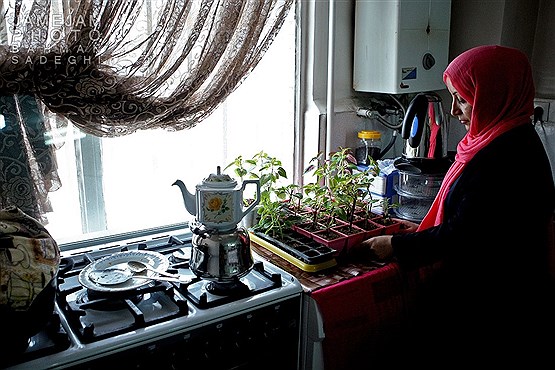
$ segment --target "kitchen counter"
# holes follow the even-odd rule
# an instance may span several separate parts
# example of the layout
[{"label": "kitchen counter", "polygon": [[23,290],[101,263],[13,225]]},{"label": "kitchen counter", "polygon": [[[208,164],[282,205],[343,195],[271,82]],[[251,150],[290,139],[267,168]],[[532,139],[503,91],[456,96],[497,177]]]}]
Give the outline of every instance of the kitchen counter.
[{"label": "kitchen counter", "polygon": [[380,268],[387,264],[373,261],[367,261],[363,263],[348,261],[343,261],[336,266],[319,272],[307,272],[280,257],[263,247],[251,242],[252,249],[256,253],[273,264],[278,266],[295,276],[300,282],[305,292],[310,293],[324,287],[330,286],[338,283]]},{"label": "kitchen counter", "polygon": [[369,363],[384,362],[384,358],[391,348],[395,348],[395,341],[407,323],[407,312],[419,287],[423,286],[439,267],[439,265],[430,266],[407,274],[401,270],[396,262],[384,263],[359,258],[355,261],[339,260],[337,266],[318,272],[306,272],[253,242],[252,247],[254,252],[290,273],[299,280],[305,293],[303,343],[301,368],[314,370],[357,369],[368,369]]}]

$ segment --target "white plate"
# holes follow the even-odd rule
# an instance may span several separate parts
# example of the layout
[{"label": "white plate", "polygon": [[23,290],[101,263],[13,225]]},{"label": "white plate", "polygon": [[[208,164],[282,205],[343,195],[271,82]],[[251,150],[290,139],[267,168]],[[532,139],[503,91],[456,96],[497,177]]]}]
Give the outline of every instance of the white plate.
[{"label": "white plate", "polygon": [[118,285],[123,283],[127,281],[132,278],[133,274],[129,269],[110,268],[103,270],[94,270],[89,272],[88,277],[92,282],[97,283],[101,285]]},{"label": "white plate", "polygon": [[[169,266],[169,259],[160,253],[151,251],[127,251],[115,253],[88,264],[80,273],[78,278],[81,285],[85,287],[96,291],[111,292],[125,291],[134,289],[150,283],[151,281],[147,279],[139,279],[133,278],[118,284],[117,281],[107,284],[105,280],[106,273],[115,274],[114,278],[119,278],[118,268],[125,270],[127,269],[127,262],[132,261],[138,261],[150,266],[155,269],[161,271],[166,271]],[[154,276],[157,274],[152,271],[146,271],[140,274],[142,276]],[[104,276],[100,280],[98,276]],[[99,281],[105,283],[100,285]]]}]

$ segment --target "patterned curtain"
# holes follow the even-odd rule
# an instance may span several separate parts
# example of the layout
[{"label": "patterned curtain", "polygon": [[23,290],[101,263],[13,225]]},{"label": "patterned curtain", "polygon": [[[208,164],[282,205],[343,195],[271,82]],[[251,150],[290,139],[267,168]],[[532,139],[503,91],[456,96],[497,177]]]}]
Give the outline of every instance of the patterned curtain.
[{"label": "patterned curtain", "polygon": [[34,96],[26,95],[12,95],[8,96],[0,96],[0,113],[3,117],[3,126],[0,130],[0,205],[4,208],[15,204],[21,211],[42,221],[40,215],[52,210],[47,198],[48,191],[53,191],[59,188],[60,184],[55,165],[54,148],[47,140],[45,133],[49,130]]},{"label": "patterned curtain", "polygon": [[47,194],[60,186],[56,173],[54,148],[44,141],[50,129],[62,128],[70,121],[83,132],[100,137],[116,137],[147,129],[183,130],[195,126],[212,113],[241,83],[255,67],[277,34],[294,0],[11,0],[0,2],[0,109],[5,119],[0,150],[0,202],[1,206],[16,205],[30,215],[45,222],[43,214],[49,210]]}]

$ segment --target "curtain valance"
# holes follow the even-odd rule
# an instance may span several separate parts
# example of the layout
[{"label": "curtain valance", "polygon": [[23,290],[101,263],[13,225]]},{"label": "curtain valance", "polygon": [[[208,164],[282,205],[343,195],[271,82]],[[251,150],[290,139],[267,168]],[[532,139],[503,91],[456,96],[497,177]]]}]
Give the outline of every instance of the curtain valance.
[{"label": "curtain valance", "polygon": [[4,94],[35,94],[48,110],[66,118],[85,132],[99,136],[120,136],[144,129],[159,128],[178,130],[192,127],[205,118],[234,90],[257,64],[278,32],[293,0],[161,0],[69,1],[65,0],[35,1],[16,0],[4,3],[2,11],[4,28],[0,56],[0,91]]}]

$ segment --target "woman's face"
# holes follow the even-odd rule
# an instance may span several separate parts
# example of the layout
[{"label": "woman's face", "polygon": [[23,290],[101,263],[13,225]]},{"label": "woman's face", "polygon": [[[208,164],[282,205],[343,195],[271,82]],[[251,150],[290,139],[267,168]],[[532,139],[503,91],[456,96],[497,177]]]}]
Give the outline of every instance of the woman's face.
[{"label": "woman's face", "polygon": [[457,118],[465,127],[467,131],[469,130],[472,110],[472,105],[461,97],[455,89],[452,84],[448,77],[445,82],[446,86],[450,93],[452,97],[451,115]]}]

